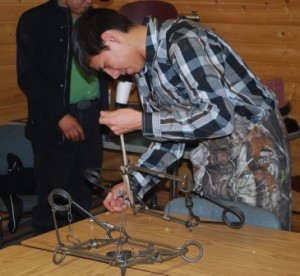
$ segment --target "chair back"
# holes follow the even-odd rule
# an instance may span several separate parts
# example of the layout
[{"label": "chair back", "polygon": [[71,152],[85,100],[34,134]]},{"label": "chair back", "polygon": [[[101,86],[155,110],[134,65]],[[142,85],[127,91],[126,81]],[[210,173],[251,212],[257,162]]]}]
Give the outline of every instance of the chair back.
[{"label": "chair back", "polygon": [[[232,206],[237,208],[243,212],[245,216],[245,225],[250,225],[260,227],[277,229],[280,230],[281,228],[280,222],[278,217],[274,214],[268,211],[261,208],[248,205],[244,203],[222,200],[219,201],[226,206]],[[223,208],[203,198],[197,196],[192,197],[193,207],[193,213],[201,218],[205,218],[222,221]],[[185,198],[179,197],[170,201],[165,207],[165,213],[186,215],[190,214],[185,206]],[[237,217],[229,213],[227,217],[230,221],[236,221]]]},{"label": "chair back", "polygon": [[178,17],[178,12],[174,5],[170,3],[158,0],[147,0],[143,1],[130,2],[124,5],[120,8],[119,12],[124,15],[128,17],[131,21],[137,24],[142,24],[144,20],[147,16],[151,16],[155,17],[160,20],[173,19]]}]

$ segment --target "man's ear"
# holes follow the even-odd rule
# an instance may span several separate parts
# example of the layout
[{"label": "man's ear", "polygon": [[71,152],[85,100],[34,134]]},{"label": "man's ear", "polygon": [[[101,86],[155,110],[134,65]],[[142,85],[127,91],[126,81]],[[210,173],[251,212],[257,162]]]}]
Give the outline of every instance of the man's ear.
[{"label": "man's ear", "polygon": [[110,30],[106,31],[102,33],[101,38],[104,43],[104,44],[108,46],[112,44],[112,43],[119,42],[118,32],[113,30]]}]

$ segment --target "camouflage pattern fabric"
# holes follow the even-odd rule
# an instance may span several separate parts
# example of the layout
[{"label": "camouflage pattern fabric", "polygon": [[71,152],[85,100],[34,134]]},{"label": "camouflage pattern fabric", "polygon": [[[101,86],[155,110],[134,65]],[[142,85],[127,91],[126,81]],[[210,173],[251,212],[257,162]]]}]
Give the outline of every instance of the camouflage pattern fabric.
[{"label": "camouflage pattern fabric", "polygon": [[209,140],[200,143],[199,146],[192,151],[190,158],[193,165],[195,186],[194,192],[203,192],[215,198],[236,201],[263,208],[276,214],[280,220],[282,229],[286,230],[290,230],[291,226],[291,176],[290,171],[291,165],[289,145],[287,141],[285,128],[282,120],[279,116],[278,112],[274,112],[258,123],[253,123],[245,118],[235,114],[235,128],[234,133],[227,137]]}]

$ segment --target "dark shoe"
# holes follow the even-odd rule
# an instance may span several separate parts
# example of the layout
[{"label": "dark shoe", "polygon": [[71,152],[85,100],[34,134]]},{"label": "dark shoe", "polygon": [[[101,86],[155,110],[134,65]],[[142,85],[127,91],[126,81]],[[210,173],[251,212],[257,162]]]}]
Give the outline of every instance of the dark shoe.
[{"label": "dark shoe", "polygon": [[22,200],[15,195],[13,194],[8,194],[2,196],[3,201],[7,208],[9,215],[9,219],[8,228],[11,233],[15,233],[19,225],[22,215],[23,209],[23,205]]}]

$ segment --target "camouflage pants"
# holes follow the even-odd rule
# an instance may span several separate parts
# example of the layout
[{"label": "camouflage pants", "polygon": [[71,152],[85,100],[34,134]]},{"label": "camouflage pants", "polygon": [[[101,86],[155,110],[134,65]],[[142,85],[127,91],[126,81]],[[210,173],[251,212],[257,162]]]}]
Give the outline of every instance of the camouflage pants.
[{"label": "camouflage pants", "polygon": [[193,191],[197,192],[201,191],[215,198],[236,201],[263,208],[276,214],[280,220],[282,229],[290,230],[291,224],[291,196],[290,155],[289,147],[286,138],[285,128],[281,119],[274,112],[259,123],[254,123],[238,115],[235,116],[235,130],[231,135],[223,138],[208,140],[200,143],[199,146],[192,151],[190,158],[193,165],[195,186]]}]

